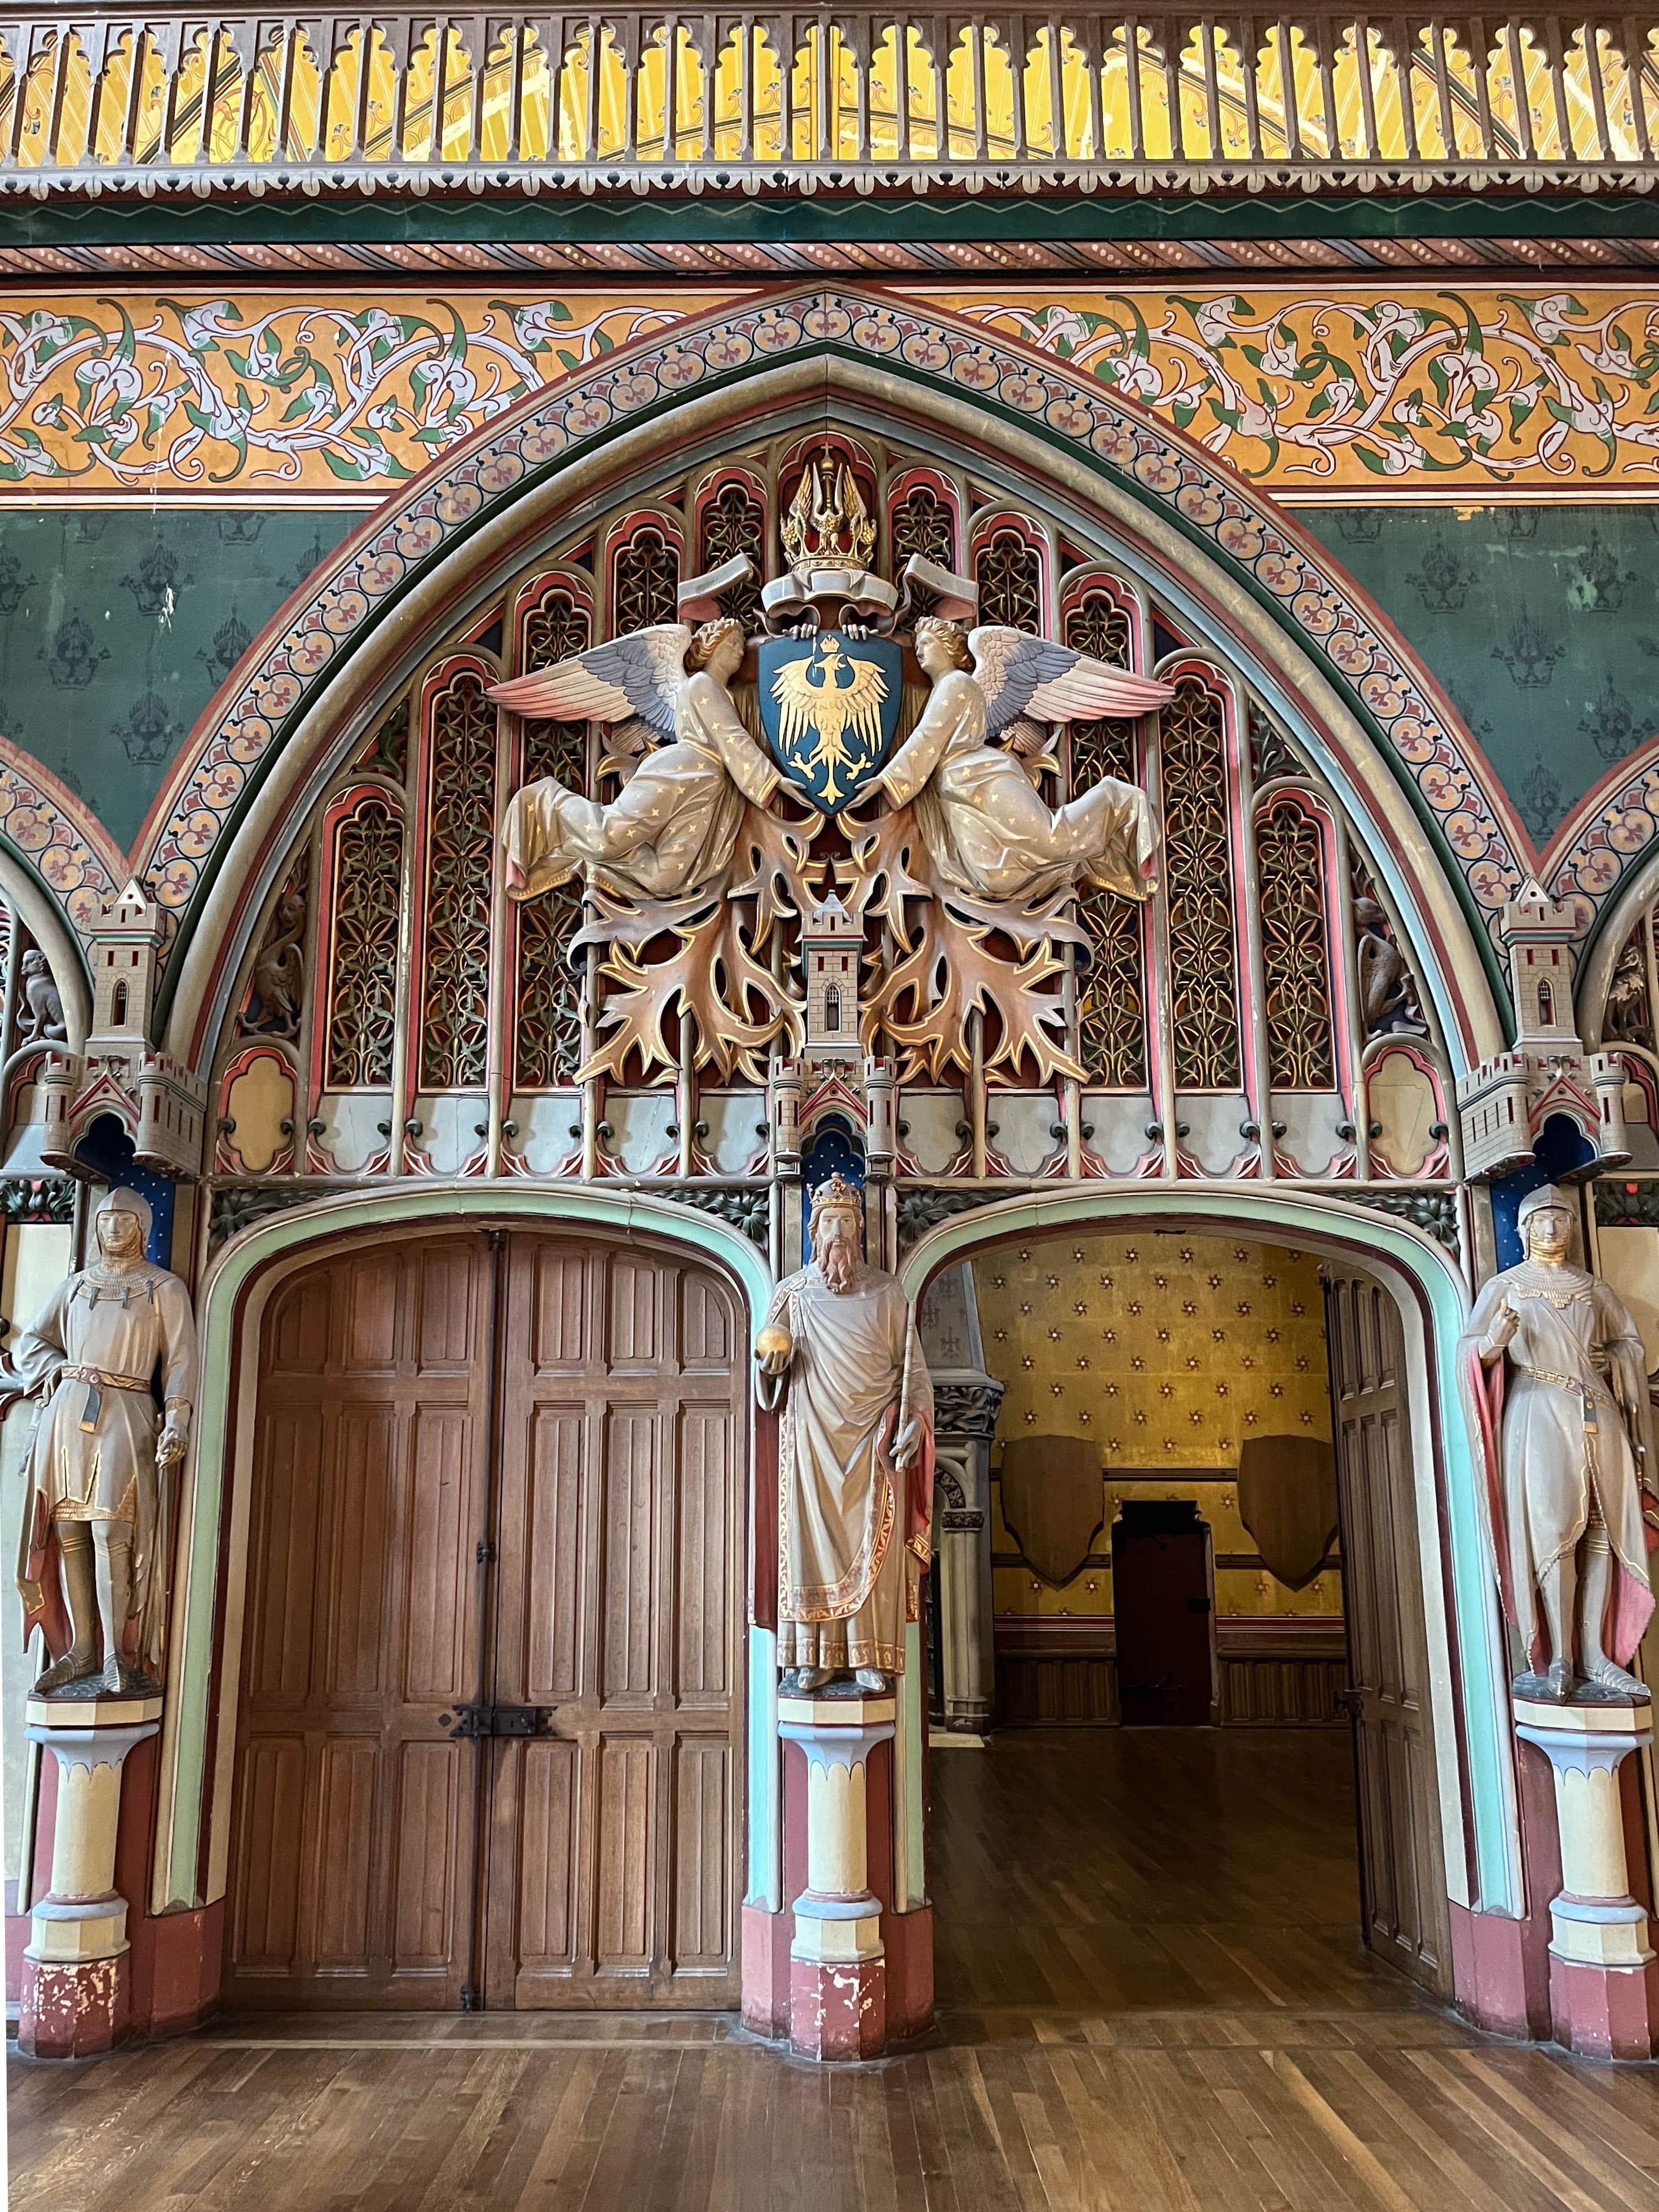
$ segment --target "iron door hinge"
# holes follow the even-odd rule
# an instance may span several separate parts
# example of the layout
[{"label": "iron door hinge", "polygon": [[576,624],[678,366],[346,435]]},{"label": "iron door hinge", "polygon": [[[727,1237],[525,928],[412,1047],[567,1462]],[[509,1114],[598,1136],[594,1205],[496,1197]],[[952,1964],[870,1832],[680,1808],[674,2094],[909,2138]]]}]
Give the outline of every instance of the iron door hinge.
[{"label": "iron door hinge", "polygon": [[548,1734],[555,1707],[468,1703],[441,1714],[439,1722],[451,1739],[527,1738]]},{"label": "iron door hinge", "polygon": [[1360,1721],[1364,1717],[1364,1692],[1360,1687],[1347,1686],[1337,1691],[1335,1701],[1342,1712],[1352,1721]]}]

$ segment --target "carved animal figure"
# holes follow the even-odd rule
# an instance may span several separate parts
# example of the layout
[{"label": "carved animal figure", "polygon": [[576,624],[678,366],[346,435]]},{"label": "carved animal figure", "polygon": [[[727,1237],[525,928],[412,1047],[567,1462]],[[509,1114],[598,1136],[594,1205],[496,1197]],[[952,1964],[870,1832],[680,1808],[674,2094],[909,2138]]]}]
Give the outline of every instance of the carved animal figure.
[{"label": "carved animal figure", "polygon": [[61,996],[52,977],[45,953],[32,947],[23,952],[21,966],[21,1006],[19,1010],[18,1038],[23,1043],[67,1041],[67,1027]]},{"label": "carved animal figure", "polygon": [[247,1028],[289,1038],[299,1033],[304,978],[303,939],[307,912],[304,891],[291,886],[282,894],[255,959],[251,986],[258,1012],[246,1024]]}]

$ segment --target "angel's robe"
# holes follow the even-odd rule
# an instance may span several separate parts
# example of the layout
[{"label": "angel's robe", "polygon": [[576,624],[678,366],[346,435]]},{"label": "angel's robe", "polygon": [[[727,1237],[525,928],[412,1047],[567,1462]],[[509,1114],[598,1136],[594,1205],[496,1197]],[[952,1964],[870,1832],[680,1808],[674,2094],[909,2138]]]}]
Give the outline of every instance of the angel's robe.
[{"label": "angel's robe", "polygon": [[[767,1319],[788,1329],[796,1350],[786,1376],[763,1383],[763,1399],[781,1403],[778,1662],[781,1666],[902,1672],[905,1620],[915,1618],[918,1577],[928,1559],[933,1463],[933,1392],[911,1307],[894,1276],[865,1268],[848,1291],[833,1291],[815,1263],[779,1285]],[[895,1469],[890,1455],[895,1437],[912,1420],[921,1429],[918,1449],[906,1473]]]},{"label": "angel's robe", "polygon": [[732,862],[747,800],[763,806],[781,778],[745,728],[728,692],[706,671],[690,677],[678,702],[675,740],[647,756],[615,801],[606,805],[578,795],[551,777],[526,786],[510,801],[502,832],[509,896],[533,898],[583,872],[586,879],[611,895],[649,903],[719,888]]},{"label": "angel's robe", "polygon": [[198,1395],[198,1343],[188,1296],[179,1277],[147,1261],[113,1274],[99,1267],[70,1277],[16,1343],[11,1364],[28,1390],[53,1385],[30,1443],[19,1571],[27,1629],[42,1620],[54,1655],[58,1586],[56,1526],[64,1520],[122,1522],[132,1527],[132,1606],[129,1656],[155,1673],[161,1656],[167,1541],[166,1478],[158,1474],[155,1453],[161,1419],[151,1380],[159,1372],[163,1401],[189,1408]]},{"label": "angel's robe", "polygon": [[1155,840],[1146,795],[1135,787],[1106,777],[1058,810],[1047,806],[1018,758],[988,741],[986,694],[974,676],[955,670],[936,681],[915,729],[875,782],[896,808],[909,801],[939,882],[987,903],[1046,898],[1074,884],[1080,872],[1121,896],[1140,900],[1149,896]]},{"label": "angel's robe", "polygon": [[[1500,1589],[1531,1666],[1540,1668],[1548,1658],[1537,1586],[1559,1560],[1575,1551],[1589,1524],[1593,1498],[1606,1524],[1616,1567],[1605,1629],[1605,1647],[1621,1667],[1628,1664],[1653,1609],[1643,1502],[1643,1461],[1651,1480],[1653,1441],[1645,1356],[1634,1322],[1609,1285],[1583,1270],[1528,1261],[1497,1275],[1482,1291],[1461,1341],[1461,1379],[1484,1473]],[[1519,1322],[1503,1357],[1486,1363],[1500,1309],[1507,1303]]]}]

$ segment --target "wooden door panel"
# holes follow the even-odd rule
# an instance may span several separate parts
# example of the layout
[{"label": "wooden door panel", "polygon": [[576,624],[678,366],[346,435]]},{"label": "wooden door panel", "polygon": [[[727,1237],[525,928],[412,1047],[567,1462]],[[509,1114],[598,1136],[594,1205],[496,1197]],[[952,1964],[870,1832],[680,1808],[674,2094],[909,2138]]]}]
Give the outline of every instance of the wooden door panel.
[{"label": "wooden door panel", "polygon": [[662,1422],[655,1408],[614,1408],[606,1425],[604,1472],[605,1518],[601,1598],[603,1611],[603,1693],[606,1699],[648,1697],[653,1688],[655,1510],[662,1480]]},{"label": "wooden door panel", "polygon": [[489,1257],[482,1237],[453,1236],[338,1254],[298,1275],[273,1299],[261,1345],[265,1364],[257,1419],[236,1813],[236,1896],[228,1922],[227,1994],[234,2001],[283,2005],[455,2004],[467,1968],[471,1924],[472,1747],[449,1741],[441,1715],[474,1691],[478,1666],[477,1538],[483,1528],[489,1376],[463,1340],[485,1316]]},{"label": "wooden door panel", "polygon": [[402,1665],[404,1695],[412,1703],[444,1704],[472,1698],[476,1680],[476,1548],[483,1525],[481,1502],[467,1474],[479,1448],[477,1416],[469,1408],[428,1406],[419,1407],[413,1423],[411,1474],[405,1516],[407,1557]]},{"label": "wooden door panel", "polygon": [[531,1556],[540,1563],[526,1627],[528,1649],[522,1701],[537,1705],[554,1704],[576,1697],[581,1686],[582,1630],[586,1602],[584,1547],[587,1536],[586,1494],[589,1484],[590,1427],[583,1404],[553,1401],[535,1405],[529,1421],[527,1540]]},{"label": "wooden door panel", "polygon": [[732,1639],[728,1610],[735,1593],[730,1522],[736,1501],[734,1476],[735,1426],[730,1412],[692,1407],[684,1412],[680,1423],[676,1501],[678,1522],[675,1601],[675,1685],[680,1702],[685,1706],[723,1705],[731,1696],[730,1657]]},{"label": "wooden door panel", "polygon": [[310,1948],[320,1972],[368,1972],[374,1888],[374,1787],[380,1753],[377,1737],[342,1737],[329,1740],[320,1748],[319,1830],[325,1850],[316,1872],[314,1922]]},{"label": "wooden door panel", "polygon": [[600,1972],[622,1967],[638,1973],[651,1963],[653,1919],[652,1856],[654,1839],[655,1747],[650,1741],[613,1735],[605,1738],[600,1748],[596,1837],[596,1963]]},{"label": "wooden door panel", "polygon": [[732,1940],[730,1919],[732,1753],[726,1738],[686,1736],[675,1746],[672,1955],[676,1972],[722,1971],[730,1955]]},{"label": "wooden door panel", "polygon": [[298,1951],[301,1862],[298,1852],[287,1847],[287,1839],[298,1836],[302,1820],[306,1760],[304,1739],[297,1735],[264,1736],[244,1746],[237,1763],[235,1801],[241,1818],[228,1947],[244,1978],[289,1976]]},{"label": "wooden door panel", "polygon": [[396,1413],[386,1405],[346,1405],[339,1411],[330,1486],[323,1502],[325,1554],[317,1586],[331,1596],[322,1620],[324,1657],[319,1691],[326,1698],[374,1698],[382,1690],[386,1669],[386,1632],[388,1521],[393,1508],[398,1445]]},{"label": "wooden door panel", "polygon": [[1365,1278],[1332,1279],[1328,1311],[1343,1525],[1344,1580],[1355,1726],[1364,1923],[1369,1944],[1425,1985],[1443,1994],[1449,1988],[1449,1956],[1433,1746],[1427,1699],[1428,1660],[1422,1609],[1411,1437],[1405,1396],[1403,1346],[1397,1310],[1389,1294]]},{"label": "wooden door panel", "polygon": [[518,1945],[520,1966],[530,1974],[557,1970],[568,1977],[575,1960],[580,1916],[578,1805],[580,1784],[580,1751],[574,1743],[562,1741],[529,1743],[523,1747],[520,1790],[521,1810]]},{"label": "wooden door panel", "polygon": [[471,1745],[447,1742],[408,1742],[400,1747],[396,1763],[396,1842],[392,1885],[392,1969],[393,1977],[445,1973],[455,1964],[457,1947],[467,1941],[458,1905],[462,1847],[461,1812],[471,1806]]},{"label": "wooden door panel", "polygon": [[[462,1232],[336,1255],[293,1278],[268,1310],[256,1446],[226,1989],[233,1999],[273,2005],[453,2005],[479,1971],[487,2002],[532,2005],[720,2004],[735,2001],[740,1822],[744,1346],[738,1302],[716,1277],[659,1252],[563,1235]],[[441,1717],[477,1698],[547,1710],[549,1733],[527,1740],[452,1741]]]}]

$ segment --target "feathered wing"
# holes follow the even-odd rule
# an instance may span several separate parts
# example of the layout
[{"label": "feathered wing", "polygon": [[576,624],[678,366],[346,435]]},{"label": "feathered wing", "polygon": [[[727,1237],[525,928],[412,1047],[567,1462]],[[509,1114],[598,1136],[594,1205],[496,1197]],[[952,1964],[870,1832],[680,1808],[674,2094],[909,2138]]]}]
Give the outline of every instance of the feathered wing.
[{"label": "feathered wing", "polygon": [[685,659],[693,635],[689,625],[665,623],[648,627],[570,657],[550,668],[520,676],[490,688],[489,697],[520,714],[550,720],[623,721],[632,715],[644,720],[663,738],[672,738],[678,701],[685,684]]},{"label": "feathered wing", "polygon": [[988,734],[995,735],[1019,716],[1048,723],[1140,715],[1165,703],[1175,696],[1172,686],[1121,670],[1065,647],[1000,624],[975,627],[968,635],[975,678],[987,698]]}]

